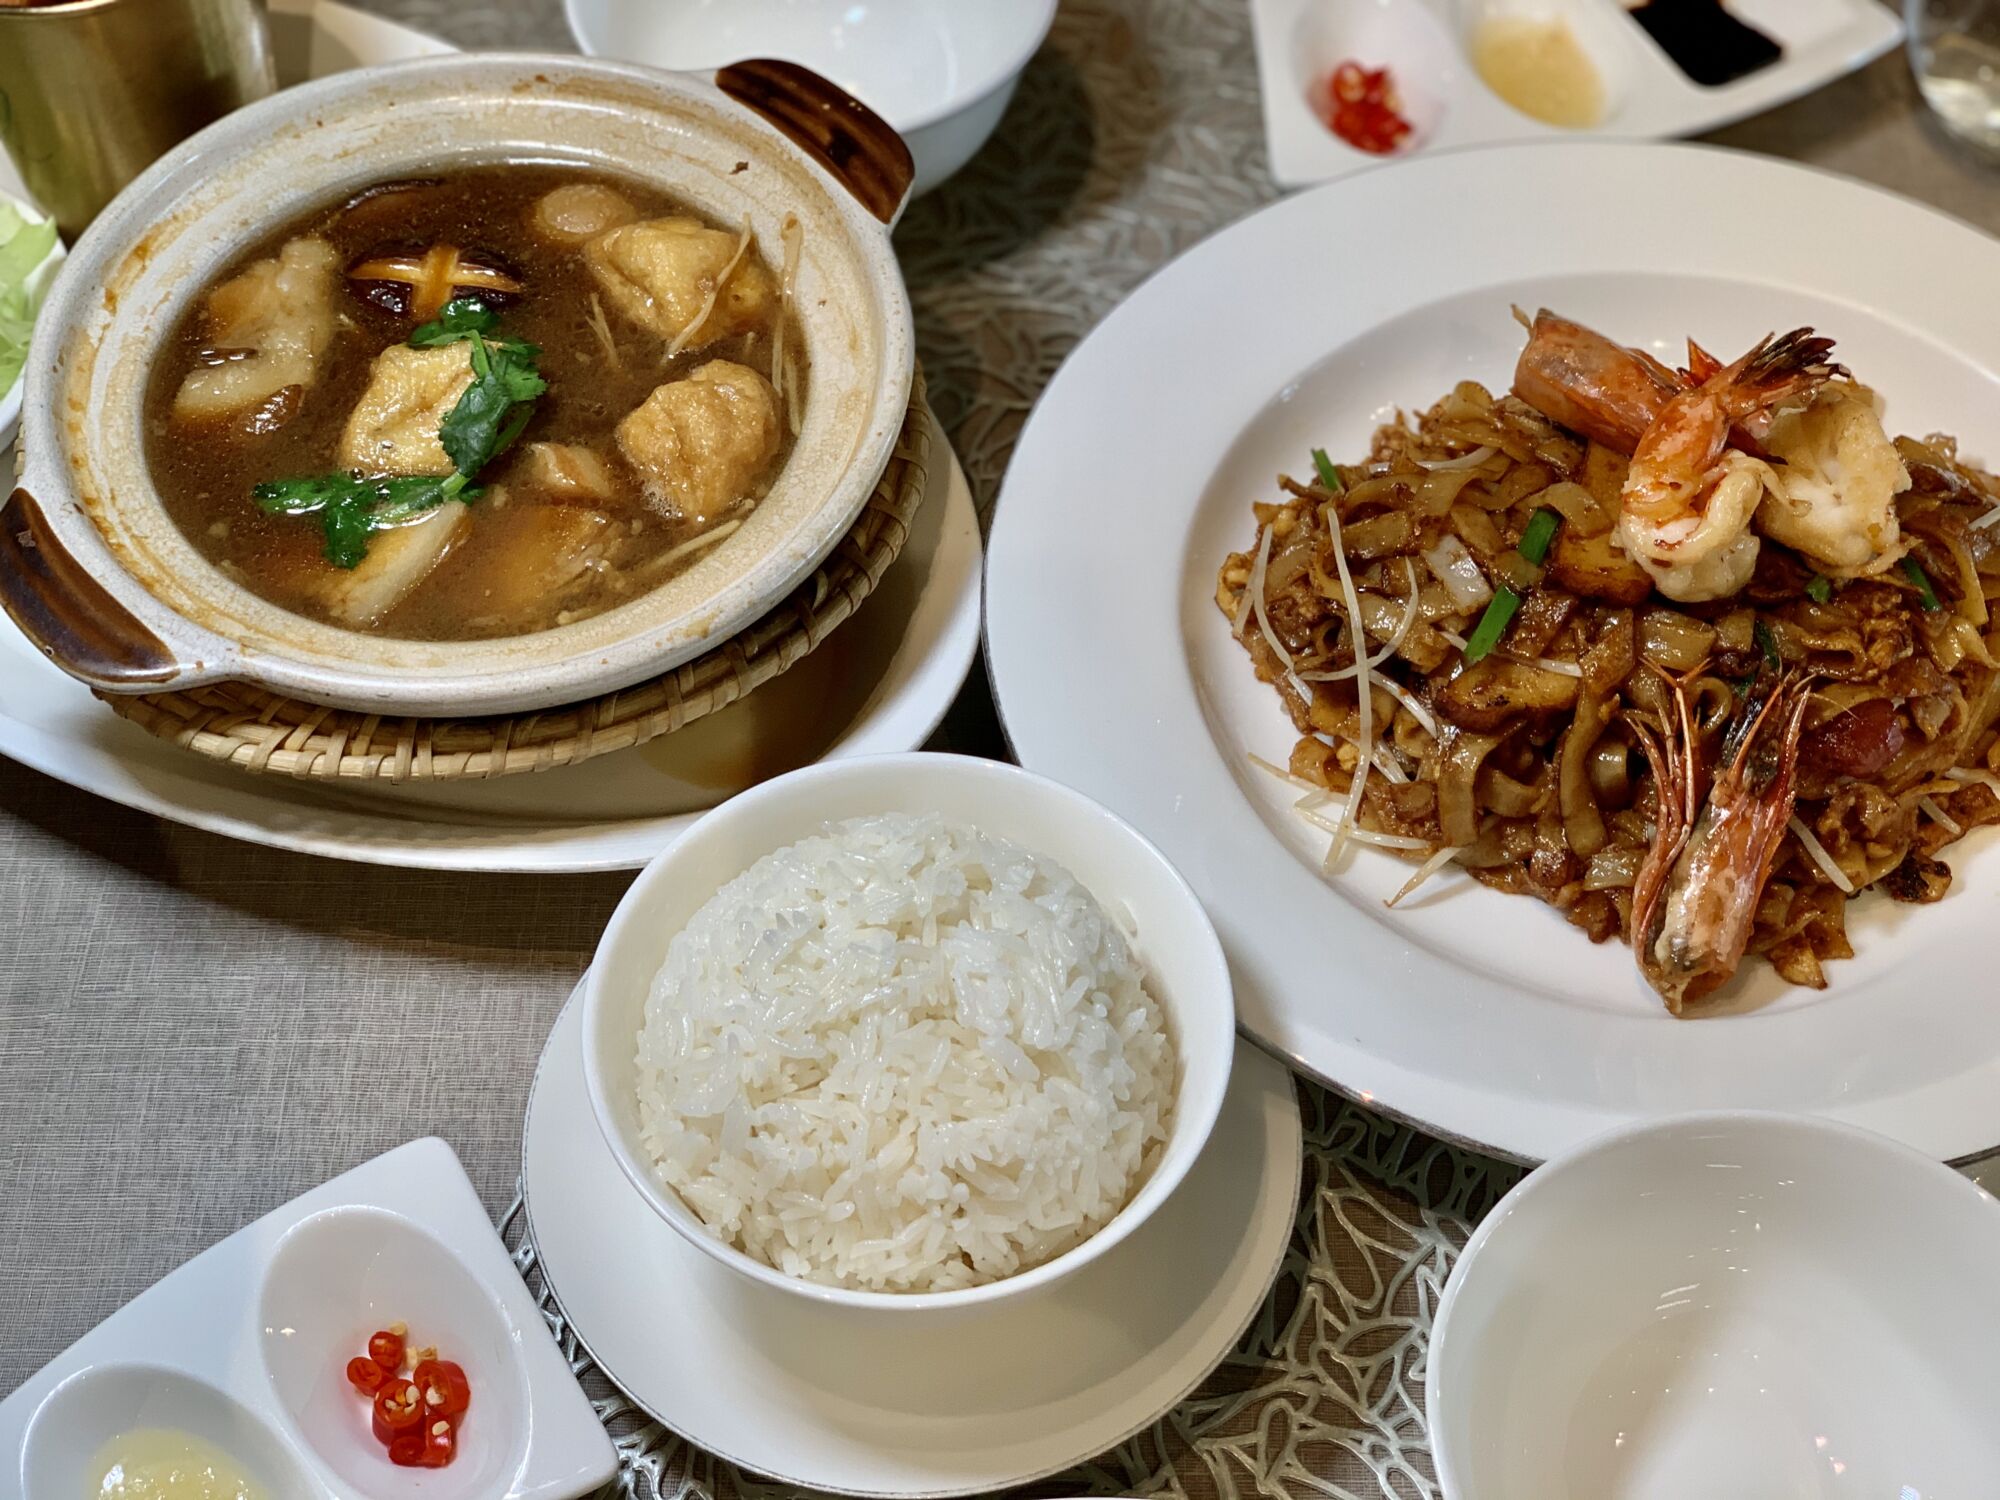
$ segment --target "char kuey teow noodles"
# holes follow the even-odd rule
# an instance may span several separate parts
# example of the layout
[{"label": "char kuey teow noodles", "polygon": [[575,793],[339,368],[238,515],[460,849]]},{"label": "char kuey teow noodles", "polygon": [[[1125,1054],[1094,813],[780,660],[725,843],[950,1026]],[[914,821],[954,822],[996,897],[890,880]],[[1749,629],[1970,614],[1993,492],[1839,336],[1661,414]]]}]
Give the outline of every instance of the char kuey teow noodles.
[{"label": "char kuey teow noodles", "polygon": [[780,472],[796,433],[808,369],[801,335],[788,315],[799,231],[788,221],[781,247],[759,246],[748,225],[717,225],[649,186],[551,163],[465,167],[434,179],[383,183],[291,223],[229,265],[197,299],[166,343],[148,390],[148,463],[166,508],[193,545],[245,587],[288,610],[337,626],[410,639],[463,640],[529,633],[571,623],[640,597],[696,562],[740,526]]},{"label": "char kuey teow noodles", "polygon": [[1265,766],[1299,788],[1298,811],[1329,832],[1328,867],[1354,842],[1394,850],[1419,864],[1397,901],[1449,863],[1491,887],[1543,899],[1598,941],[1621,935],[1672,1013],[1716,991],[1751,952],[1795,985],[1824,987],[1826,961],[1852,956],[1843,921],[1847,899],[1872,887],[1901,902],[1936,902],[1952,879],[1938,852],[1978,825],[2000,821],[2000,636],[1989,610],[2000,594],[2000,481],[1960,458],[1951,436],[1887,437],[1874,394],[1834,360],[1832,341],[1799,328],[1724,363],[1690,341],[1682,369],[1544,310],[1532,320],[1509,394],[1463,382],[1427,411],[1379,428],[1364,460],[1340,464],[1316,450],[1311,473],[1256,506],[1253,543],[1223,562],[1216,598],[1261,678],[1278,691],[1299,735],[1287,766]]}]

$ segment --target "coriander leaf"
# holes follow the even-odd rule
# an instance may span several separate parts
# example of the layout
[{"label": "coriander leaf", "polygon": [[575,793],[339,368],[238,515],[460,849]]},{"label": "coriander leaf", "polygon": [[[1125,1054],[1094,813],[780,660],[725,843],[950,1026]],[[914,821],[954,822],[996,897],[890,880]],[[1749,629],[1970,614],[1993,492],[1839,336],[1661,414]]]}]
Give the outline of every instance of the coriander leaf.
[{"label": "coriander leaf", "polygon": [[368,538],[374,527],[371,507],[365,501],[356,503],[344,502],[327,506],[320,514],[324,535],[323,554],[329,562],[344,569],[353,569],[363,561],[368,549]]},{"label": "coriander leaf", "polygon": [[1823,575],[1815,574],[1806,584],[1806,593],[1815,603],[1828,603],[1832,595],[1832,582]]},{"label": "coriander leaf", "polygon": [[1759,650],[1768,669],[1774,673],[1782,670],[1783,664],[1775,634],[1763,620],[1756,620],[1753,626],[1753,639]]},{"label": "coriander leaf", "polygon": [[473,476],[501,450],[501,431],[515,405],[543,395],[547,387],[530,360],[503,346],[488,347],[484,340],[475,337],[470,350],[476,377],[442,424],[439,435],[445,451],[460,472]]},{"label": "coriander leaf", "polygon": [[477,298],[457,298],[447,303],[437,318],[414,329],[408,339],[409,346],[419,348],[441,347],[488,332],[498,325],[499,315]]},{"label": "coriander leaf", "polygon": [[366,482],[351,474],[339,473],[317,476],[305,476],[258,484],[253,488],[253,495],[261,507],[269,512],[296,515],[314,513],[332,504],[349,504],[368,499],[372,494]]}]

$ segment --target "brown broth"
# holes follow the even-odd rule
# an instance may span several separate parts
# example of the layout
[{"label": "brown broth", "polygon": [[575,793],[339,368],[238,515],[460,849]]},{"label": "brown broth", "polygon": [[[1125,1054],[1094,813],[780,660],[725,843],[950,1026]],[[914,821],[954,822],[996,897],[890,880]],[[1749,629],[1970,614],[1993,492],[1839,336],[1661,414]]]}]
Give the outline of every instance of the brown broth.
[{"label": "brown broth", "polygon": [[[167,511],[197,550],[250,590],[293,612],[387,636],[442,641],[524,634],[568,623],[636,599],[699,560],[700,553],[663,564],[673,548],[712,529],[722,517],[684,517],[649,497],[613,441],[613,428],[658,387],[718,358],[770,373],[776,320],[666,360],[666,343],[600,301],[620,355],[614,366],[592,326],[593,279],[578,248],[549,244],[529,226],[539,197],[564,183],[593,182],[613,187],[646,218],[701,215],[656,188],[565,164],[507,164],[456,169],[440,180],[353,197],[288,222],[220,271],[162,345],[147,389],[147,463]],[[498,335],[540,345],[540,372],[549,385],[519,443],[480,473],[487,494],[469,505],[470,523],[424,580],[378,619],[358,626],[329,612],[323,596],[342,571],[323,556],[324,534],[318,517],[266,513],[251,495],[259,482],[335,472],[343,428],[370,381],[376,355],[407,338],[416,321],[363,300],[340,275],[335,287],[336,330],[296,414],[273,432],[251,434],[241,422],[197,421],[173,415],[183,378],[210,352],[202,315],[206,292],[301,235],[331,242],[342,269],[370,255],[443,243],[496,256],[525,284],[521,297],[502,307]],[[596,451],[616,478],[616,496],[590,508],[610,517],[592,567],[554,591],[523,600],[505,571],[537,546],[537,510],[580,503],[538,493],[522,472],[529,443],[573,443]],[[782,421],[778,452],[728,517],[741,518],[767,490],[788,457],[793,438]],[[760,243],[751,249],[777,275],[773,251]],[[803,352],[788,378],[805,379]]]}]

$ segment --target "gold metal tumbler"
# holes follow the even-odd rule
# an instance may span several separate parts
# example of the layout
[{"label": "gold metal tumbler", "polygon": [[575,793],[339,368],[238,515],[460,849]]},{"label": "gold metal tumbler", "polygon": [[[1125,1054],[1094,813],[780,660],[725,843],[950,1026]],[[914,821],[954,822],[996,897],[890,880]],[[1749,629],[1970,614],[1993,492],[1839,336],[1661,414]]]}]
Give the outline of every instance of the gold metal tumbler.
[{"label": "gold metal tumbler", "polygon": [[179,141],[232,110],[272,92],[275,82],[264,0],[0,0],[0,137],[30,193],[53,217],[71,242],[119,190]]}]

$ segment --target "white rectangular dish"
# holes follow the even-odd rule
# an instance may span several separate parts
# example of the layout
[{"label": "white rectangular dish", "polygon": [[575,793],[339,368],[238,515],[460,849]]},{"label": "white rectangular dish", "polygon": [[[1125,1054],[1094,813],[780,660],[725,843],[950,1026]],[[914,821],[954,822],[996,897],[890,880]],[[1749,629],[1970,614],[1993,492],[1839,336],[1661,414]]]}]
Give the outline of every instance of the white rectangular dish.
[{"label": "white rectangular dish", "polygon": [[[91,1491],[89,1465],[111,1438],[140,1429],[175,1428],[229,1453],[273,1500],[326,1497],[336,1500],[564,1500],[596,1491],[616,1474],[615,1449],[562,1356],[457,1158],[447,1144],[432,1137],[397,1148],[295,1199],[187,1262],[93,1329],[0,1404],[0,1488],[30,1500],[72,1500]],[[348,1385],[344,1368],[376,1328],[407,1322],[413,1339],[464,1365],[473,1390],[454,1462],[442,1469],[395,1468],[370,1432],[370,1405]]]},{"label": "white rectangular dish", "polygon": [[[1250,0],[1272,176],[1285,188],[1312,184],[1422,152],[1498,142],[1585,136],[1655,140],[1701,133],[1780,105],[1840,78],[1889,51],[1904,34],[1897,15],[1878,0],[1727,0],[1730,13],[1778,42],[1784,50],[1777,62],[1718,87],[1695,84],[1628,13],[1627,0]],[[1510,107],[1483,82],[1469,55],[1469,37],[1482,18],[1497,13],[1564,20],[1597,66],[1606,90],[1606,116],[1591,130],[1568,130],[1542,123]],[[1345,144],[1318,117],[1308,99],[1314,86],[1349,58],[1369,68],[1388,66],[1415,137],[1394,156],[1374,155]]]}]

